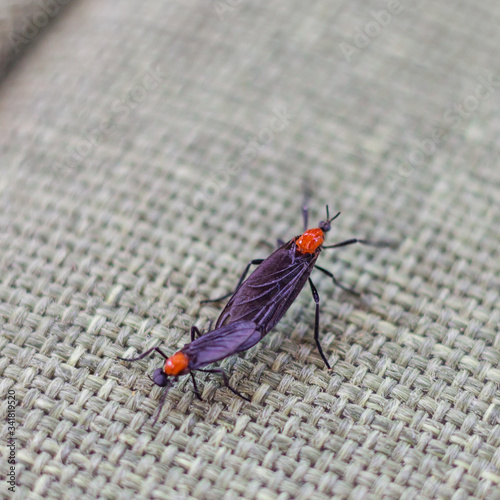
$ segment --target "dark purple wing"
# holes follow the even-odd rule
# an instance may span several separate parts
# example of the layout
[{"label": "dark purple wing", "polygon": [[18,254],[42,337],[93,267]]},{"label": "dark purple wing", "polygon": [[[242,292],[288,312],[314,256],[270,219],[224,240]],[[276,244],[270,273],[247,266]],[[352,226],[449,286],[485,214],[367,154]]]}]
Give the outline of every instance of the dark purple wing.
[{"label": "dark purple wing", "polygon": [[208,332],[192,342],[184,346],[181,351],[189,357],[189,369],[198,369],[204,366],[220,360],[237,353],[248,349],[260,341],[262,337],[261,332],[257,330],[255,322],[249,321],[239,321]]},{"label": "dark purple wing", "polygon": [[254,322],[263,335],[267,334],[280,320],[302,289],[310,274],[319,255],[319,251],[312,254],[303,254],[296,252],[296,237],[279,248],[260,264],[257,268],[242,284],[235,292],[217,320],[216,328],[242,320]]}]

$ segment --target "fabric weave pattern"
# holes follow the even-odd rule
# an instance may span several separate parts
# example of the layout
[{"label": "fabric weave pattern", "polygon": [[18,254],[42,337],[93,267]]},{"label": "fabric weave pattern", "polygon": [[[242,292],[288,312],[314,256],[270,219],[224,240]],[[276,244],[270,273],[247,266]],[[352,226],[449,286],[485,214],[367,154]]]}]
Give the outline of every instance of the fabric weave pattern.
[{"label": "fabric weave pattern", "polygon": [[[0,140],[2,155],[0,186],[0,340],[1,450],[7,458],[7,395],[11,389],[16,396],[16,498],[301,499],[500,498],[500,338],[498,232],[500,224],[500,174],[497,167],[500,124],[499,4],[466,1],[412,4],[369,2],[187,2],[87,0],[73,3],[30,44],[0,83]],[[353,237],[399,240],[397,250],[356,246],[323,252],[318,263],[363,294],[359,299],[337,288],[320,271],[311,274],[321,296],[321,342],[333,370],[327,371],[314,345],[314,305],[307,287],[269,336],[246,352],[217,363],[230,374],[233,387],[252,396],[252,404],[238,399],[217,377],[197,376],[203,402],[196,399],[188,376],[171,388],[157,426],[151,425],[161,392],[147,377],[162,361],[154,357],[133,364],[116,361],[159,344],[168,354],[188,343],[191,324],[206,329],[224,305],[199,302],[231,291],[248,261],[268,255],[277,238],[287,240],[303,231],[300,212],[304,177],[312,184],[311,225],[324,218],[325,205],[343,212],[327,235],[329,244]],[[1,481],[0,496],[11,499],[7,481]],[[9,463],[2,459],[0,477],[6,477]]]}]

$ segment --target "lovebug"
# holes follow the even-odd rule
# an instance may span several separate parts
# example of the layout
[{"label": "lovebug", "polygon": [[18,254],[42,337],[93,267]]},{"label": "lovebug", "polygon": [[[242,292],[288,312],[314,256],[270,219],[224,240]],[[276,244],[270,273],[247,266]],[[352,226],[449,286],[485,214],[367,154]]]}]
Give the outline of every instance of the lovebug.
[{"label": "lovebug", "polygon": [[[308,281],[310,286],[315,304],[315,316],[314,339],[320,354],[327,368],[332,369],[319,342],[319,295],[315,286],[310,277],[312,270],[316,268],[331,278],[334,284],[347,291],[356,295],[361,295],[351,288],[346,287],[337,281],[333,273],[317,265],[316,262],[322,250],[342,247],[357,243],[380,247],[394,246],[395,242],[385,241],[375,242],[354,238],[332,245],[323,245],[326,233],[331,230],[331,223],[339,216],[340,212],[330,218],[328,206],[326,206],[326,220],[320,222],[316,228],[308,229],[308,209],[306,203],[303,208],[304,233],[284,243],[265,259],[254,259],[246,266],[234,292],[215,299],[206,300],[201,303],[215,302],[231,296],[215,325],[215,329],[241,321],[253,321],[263,337],[279,322]],[[258,265],[257,269],[245,280],[252,265]]]},{"label": "lovebug", "polygon": [[180,376],[189,374],[192,379],[196,396],[201,399],[193,372],[195,371],[222,374],[225,386],[235,394],[248,401],[249,399],[230,386],[228,376],[223,369],[202,369],[206,366],[229,356],[246,350],[253,346],[261,340],[263,335],[256,327],[255,323],[251,321],[237,321],[226,325],[201,335],[196,325],[191,327],[191,341],[171,356],[167,356],[159,347],[154,347],[134,358],[118,358],[118,359],[131,362],[141,360],[155,351],[165,358],[164,366],[155,370],[151,379],[155,385],[166,388],[160,399],[159,408],[154,423],[157,421],[169,389]]},{"label": "lovebug", "polygon": [[[124,361],[137,361],[155,352],[166,358],[163,367],[156,369],[151,379],[155,385],[166,388],[161,398],[158,412],[154,422],[156,423],[167,395],[168,389],[180,376],[190,374],[196,396],[201,399],[193,372],[217,373],[222,375],[225,386],[235,394],[248,401],[249,399],[230,386],[228,376],[223,369],[203,369],[208,365],[232,355],[246,350],[258,343],[282,318],[308,280],[315,304],[315,317],[314,338],[319,352],[327,368],[331,368],[319,342],[319,295],[310,277],[312,270],[317,268],[331,278],[336,285],[354,294],[359,295],[356,291],[339,283],[331,272],[317,265],[316,262],[322,250],[341,247],[357,243],[381,247],[394,246],[394,242],[383,241],[377,242],[354,238],[332,245],[323,245],[326,233],[331,229],[331,222],[339,216],[340,212],[330,218],[327,205],[326,210],[326,220],[320,222],[317,228],[307,229],[308,217],[307,206],[303,206],[304,233],[293,238],[279,247],[266,259],[255,259],[248,264],[240,278],[235,292],[216,299],[205,300],[201,303],[216,302],[231,297],[219,317],[213,330],[201,336],[197,326],[191,327],[191,342],[169,357],[158,347],[151,348],[135,358],[118,358]],[[245,280],[252,265],[258,265],[257,269]]]}]

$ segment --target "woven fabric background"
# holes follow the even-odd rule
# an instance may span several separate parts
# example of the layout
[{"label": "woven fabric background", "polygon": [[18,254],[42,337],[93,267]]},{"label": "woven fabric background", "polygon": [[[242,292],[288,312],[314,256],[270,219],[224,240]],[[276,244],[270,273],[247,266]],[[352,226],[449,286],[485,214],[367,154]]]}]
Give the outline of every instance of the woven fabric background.
[{"label": "woven fabric background", "polygon": [[[1,497],[6,498],[304,499],[437,498],[500,498],[500,315],[499,311],[500,143],[500,5],[492,1],[397,2],[297,1],[290,2],[87,0],[72,2],[23,51],[0,84],[0,328]],[[162,362],[156,357],[132,364],[116,360],[160,344],[170,354],[188,341],[191,324],[206,329],[224,305],[199,302],[231,291],[248,260],[266,256],[277,238],[288,239],[302,231],[301,208],[304,177],[313,184],[312,225],[324,217],[325,204],[342,213],[327,238],[331,244],[352,237],[400,240],[397,250],[354,246],[322,253],[319,264],[362,293],[361,299],[344,292],[318,271],[312,274],[321,296],[321,342],[334,369],[326,371],[313,341],[314,305],[307,288],[268,337],[246,353],[221,361],[235,387],[253,398],[250,404],[228,392],[217,377],[198,376],[203,402],[196,399],[186,376],[170,392],[156,427],[151,425],[161,392],[147,377]],[[16,396],[16,494],[7,491],[7,391]]]},{"label": "woven fabric background", "polygon": [[0,6],[0,78],[2,78],[7,70],[9,64],[18,57],[31,45],[31,41],[36,41],[45,30],[57,17],[64,9],[64,6],[73,0],[3,0]]}]

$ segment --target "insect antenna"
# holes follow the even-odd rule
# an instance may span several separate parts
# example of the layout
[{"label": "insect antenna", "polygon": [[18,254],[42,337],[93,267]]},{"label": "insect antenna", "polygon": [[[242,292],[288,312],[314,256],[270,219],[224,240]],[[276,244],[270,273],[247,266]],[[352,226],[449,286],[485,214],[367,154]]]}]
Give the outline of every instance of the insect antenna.
[{"label": "insect antenna", "polygon": [[326,207],[326,213],[327,217],[325,221],[320,221],[319,226],[324,232],[328,232],[331,228],[331,222],[335,220],[341,213],[340,211],[332,217],[330,219],[329,214],[329,208],[327,204]]}]

